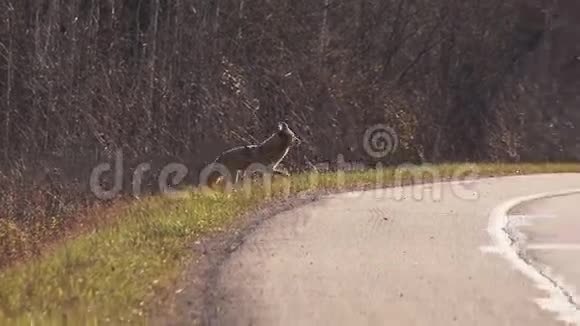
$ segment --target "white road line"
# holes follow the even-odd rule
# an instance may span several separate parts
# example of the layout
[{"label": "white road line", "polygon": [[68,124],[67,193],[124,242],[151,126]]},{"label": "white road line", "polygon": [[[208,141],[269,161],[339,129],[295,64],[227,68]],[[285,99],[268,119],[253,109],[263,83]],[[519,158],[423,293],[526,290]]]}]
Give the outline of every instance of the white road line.
[{"label": "white road line", "polygon": [[525,245],[525,249],[528,250],[551,250],[558,251],[556,250],[567,251],[575,251],[580,250],[580,244],[575,244],[555,243],[530,243]]},{"label": "white road line", "polygon": [[509,220],[514,219],[518,220],[525,219],[539,220],[544,219],[555,219],[559,217],[557,215],[549,214],[535,214],[531,215],[520,214],[516,215],[508,215]]},{"label": "white road line", "polygon": [[542,220],[555,219],[558,217],[555,215],[551,215],[548,214],[544,215],[509,215],[508,217],[508,221],[510,226],[528,226],[532,225],[532,221],[537,220]]},{"label": "white road line", "polygon": [[549,296],[547,299],[539,298],[534,301],[543,309],[557,313],[559,320],[577,325],[580,325],[580,310],[577,305],[579,299],[562,285],[555,281],[556,278],[549,275],[544,271],[540,272],[522,258],[512,245],[512,240],[507,231],[509,211],[513,208],[523,203],[540,199],[580,193],[580,189],[571,189],[571,190],[549,193],[544,193],[528,196],[516,198],[503,203],[492,210],[489,219],[489,224],[487,230],[494,244],[494,247],[482,247],[483,252],[491,252],[499,254],[509,261],[512,265],[529,278],[541,289],[547,292]]}]

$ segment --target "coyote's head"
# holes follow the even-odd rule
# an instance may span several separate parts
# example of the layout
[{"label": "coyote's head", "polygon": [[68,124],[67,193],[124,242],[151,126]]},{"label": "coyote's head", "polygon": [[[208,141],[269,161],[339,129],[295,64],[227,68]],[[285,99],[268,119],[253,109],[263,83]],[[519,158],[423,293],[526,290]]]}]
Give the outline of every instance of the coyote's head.
[{"label": "coyote's head", "polygon": [[285,144],[286,142],[289,146],[296,145],[297,145],[301,143],[301,141],[285,122],[280,122],[278,125],[278,129],[277,133],[278,137],[282,139]]}]

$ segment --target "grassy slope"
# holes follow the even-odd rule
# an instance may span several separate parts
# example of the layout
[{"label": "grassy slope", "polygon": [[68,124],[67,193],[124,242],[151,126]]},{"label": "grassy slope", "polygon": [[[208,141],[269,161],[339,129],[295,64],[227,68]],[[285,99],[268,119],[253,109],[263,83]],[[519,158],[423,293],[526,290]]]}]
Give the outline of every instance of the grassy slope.
[{"label": "grassy slope", "polygon": [[[81,235],[64,243],[55,250],[41,258],[12,267],[0,272],[0,325],[21,324],[63,325],[65,318],[73,324],[90,325],[100,323],[105,320],[140,323],[146,319],[144,311],[151,297],[163,288],[167,288],[192,257],[188,245],[197,238],[218,231],[243,213],[249,212],[272,198],[321,189],[340,190],[362,185],[375,185],[380,172],[382,177],[381,185],[392,185],[397,179],[392,168],[379,171],[352,172],[344,174],[344,178],[338,178],[336,173],[317,174],[318,184],[312,184],[309,174],[291,177],[290,183],[276,182],[272,188],[271,197],[262,189],[254,187],[252,193],[238,192],[231,194],[205,194],[195,190],[182,193],[179,198],[156,196],[132,203],[119,209],[120,219],[105,228]],[[477,176],[491,176],[553,172],[580,172],[580,165],[572,164],[546,165],[477,165]],[[465,165],[442,165],[436,167],[437,175],[443,178],[453,177]],[[405,174],[404,184],[414,180],[410,174]]]}]

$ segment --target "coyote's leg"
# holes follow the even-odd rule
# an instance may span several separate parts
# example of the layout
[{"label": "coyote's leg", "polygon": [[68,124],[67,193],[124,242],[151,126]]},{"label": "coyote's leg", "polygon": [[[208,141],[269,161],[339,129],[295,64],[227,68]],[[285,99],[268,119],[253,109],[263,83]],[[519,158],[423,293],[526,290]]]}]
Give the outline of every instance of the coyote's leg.
[{"label": "coyote's leg", "polygon": [[274,175],[279,175],[283,176],[288,177],[291,175],[286,172],[281,170],[280,170],[276,168],[272,168],[272,171]]},{"label": "coyote's leg", "polygon": [[233,170],[232,173],[233,173],[232,178],[232,183],[233,185],[237,185],[239,182],[241,178],[240,173],[242,171],[237,170]]},{"label": "coyote's leg", "polygon": [[282,171],[277,170],[271,167],[266,168],[268,169],[254,169],[256,170],[250,169],[242,170],[240,174],[242,174],[239,176],[243,179],[247,179],[245,178],[251,179],[255,177],[255,176],[264,177],[267,175],[278,175],[289,176],[288,174]]},{"label": "coyote's leg", "polygon": [[210,175],[208,176],[206,186],[212,190],[216,190],[217,188],[218,183],[222,182],[227,186],[237,182],[238,180],[237,174],[234,176],[228,173],[229,174],[224,175],[219,171],[212,171]]}]

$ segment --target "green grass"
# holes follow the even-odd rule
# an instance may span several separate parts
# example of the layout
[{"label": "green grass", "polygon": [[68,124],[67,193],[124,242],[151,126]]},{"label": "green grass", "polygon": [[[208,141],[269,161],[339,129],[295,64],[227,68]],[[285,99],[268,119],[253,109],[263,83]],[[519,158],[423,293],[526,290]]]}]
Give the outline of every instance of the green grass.
[{"label": "green grass", "polygon": [[[321,189],[338,190],[364,185],[391,185],[399,180],[406,184],[414,180],[411,173],[397,176],[392,168],[383,170],[345,173],[341,176],[335,173],[305,174],[294,176],[286,181],[274,182],[270,192],[254,186],[251,193],[239,191],[230,194],[222,193],[206,194],[198,190],[184,191],[179,198],[156,196],[133,202],[119,209],[119,218],[106,227],[93,232],[80,235],[63,243],[49,253],[37,259],[13,266],[0,272],[0,325],[63,325],[67,323],[74,325],[94,325],[109,321],[115,324],[143,324],[146,320],[146,308],[156,294],[170,286],[180,272],[193,258],[188,246],[199,237],[222,229],[242,214],[251,211],[269,200],[302,192]],[[517,165],[483,164],[476,167],[478,177],[553,172],[580,172],[580,164],[523,164]],[[468,165],[438,165],[433,170],[442,179],[453,177],[459,171],[466,170]],[[318,182],[313,183],[315,175]]]}]

